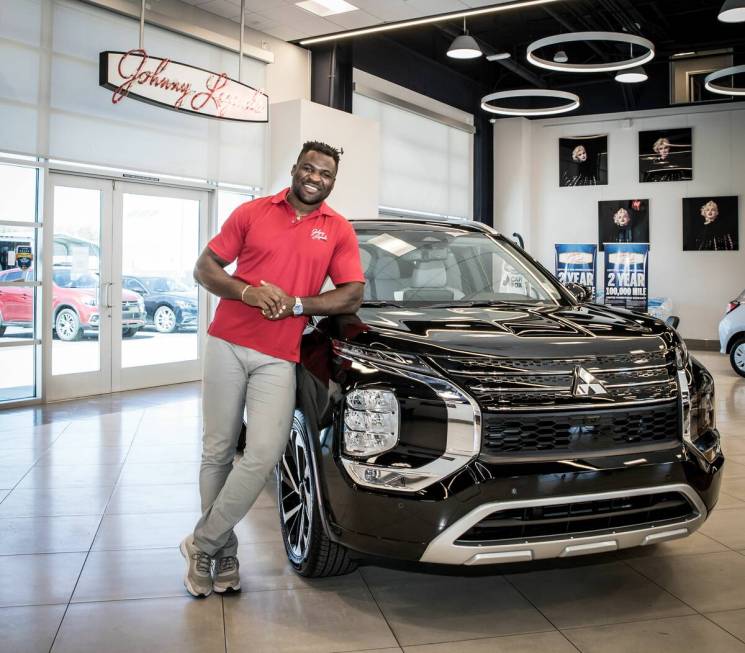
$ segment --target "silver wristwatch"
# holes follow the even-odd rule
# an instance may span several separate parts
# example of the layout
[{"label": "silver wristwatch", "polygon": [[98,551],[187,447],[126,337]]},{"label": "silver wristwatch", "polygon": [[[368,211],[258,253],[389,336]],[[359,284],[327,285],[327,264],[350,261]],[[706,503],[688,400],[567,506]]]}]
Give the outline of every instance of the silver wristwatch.
[{"label": "silver wristwatch", "polygon": [[300,298],[296,296],[292,311],[294,316],[301,316],[303,313],[303,306]]}]

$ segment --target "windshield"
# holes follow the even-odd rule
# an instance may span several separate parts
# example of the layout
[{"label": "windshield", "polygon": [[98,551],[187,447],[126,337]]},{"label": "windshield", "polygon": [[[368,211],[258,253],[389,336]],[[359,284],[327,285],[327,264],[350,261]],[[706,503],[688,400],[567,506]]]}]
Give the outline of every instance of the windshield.
[{"label": "windshield", "polygon": [[142,281],[149,291],[154,293],[163,292],[187,292],[191,290],[188,286],[174,279],[163,277],[153,277],[151,278],[144,278]]},{"label": "windshield", "polygon": [[54,269],[53,274],[53,280],[56,285],[63,288],[98,288],[98,276],[88,272],[74,273],[69,269]]},{"label": "windshield", "polygon": [[502,302],[557,305],[562,297],[554,282],[515,249],[498,239],[456,227],[441,227],[429,225],[381,225],[375,229],[357,224],[361,260],[366,279],[365,302],[386,302],[410,306],[439,305],[466,305],[470,303],[498,303]]}]

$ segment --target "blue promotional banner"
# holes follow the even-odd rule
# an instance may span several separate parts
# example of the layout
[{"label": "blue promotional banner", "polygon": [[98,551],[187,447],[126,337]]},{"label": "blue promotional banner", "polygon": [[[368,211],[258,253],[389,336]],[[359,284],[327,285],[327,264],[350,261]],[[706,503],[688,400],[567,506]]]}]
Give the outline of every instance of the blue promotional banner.
[{"label": "blue promotional banner", "polygon": [[593,301],[596,295],[596,258],[597,246],[593,244],[555,244],[556,252],[555,262],[556,276],[562,284],[575,283],[590,288]]},{"label": "blue promotional banner", "polygon": [[640,312],[646,312],[648,305],[648,265],[649,243],[605,243],[604,261],[605,265],[605,304],[624,308]]}]

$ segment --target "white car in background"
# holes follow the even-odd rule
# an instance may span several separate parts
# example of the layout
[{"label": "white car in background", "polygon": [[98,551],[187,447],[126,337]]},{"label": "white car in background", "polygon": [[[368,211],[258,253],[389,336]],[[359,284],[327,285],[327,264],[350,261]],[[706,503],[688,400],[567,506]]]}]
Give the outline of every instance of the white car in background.
[{"label": "white car in background", "polygon": [[719,324],[719,335],[722,354],[729,354],[731,365],[735,372],[741,376],[745,377],[745,290],[737,298],[729,302],[726,313]]}]

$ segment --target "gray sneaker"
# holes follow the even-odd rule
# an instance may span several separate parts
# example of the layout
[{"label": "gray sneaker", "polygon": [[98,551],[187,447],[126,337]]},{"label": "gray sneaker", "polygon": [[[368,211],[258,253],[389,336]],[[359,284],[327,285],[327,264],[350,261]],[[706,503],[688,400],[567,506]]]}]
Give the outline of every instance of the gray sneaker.
[{"label": "gray sneaker", "polygon": [[184,584],[189,593],[196,597],[202,596],[207,597],[212,593],[213,587],[211,572],[211,559],[209,555],[201,550],[195,545],[193,536],[191,533],[181,542],[180,547],[181,554],[187,560],[187,570],[184,579]]},{"label": "gray sneaker", "polygon": [[213,587],[215,592],[219,593],[223,593],[227,591],[240,591],[240,585],[239,564],[238,559],[234,556],[216,557],[214,565]]}]

